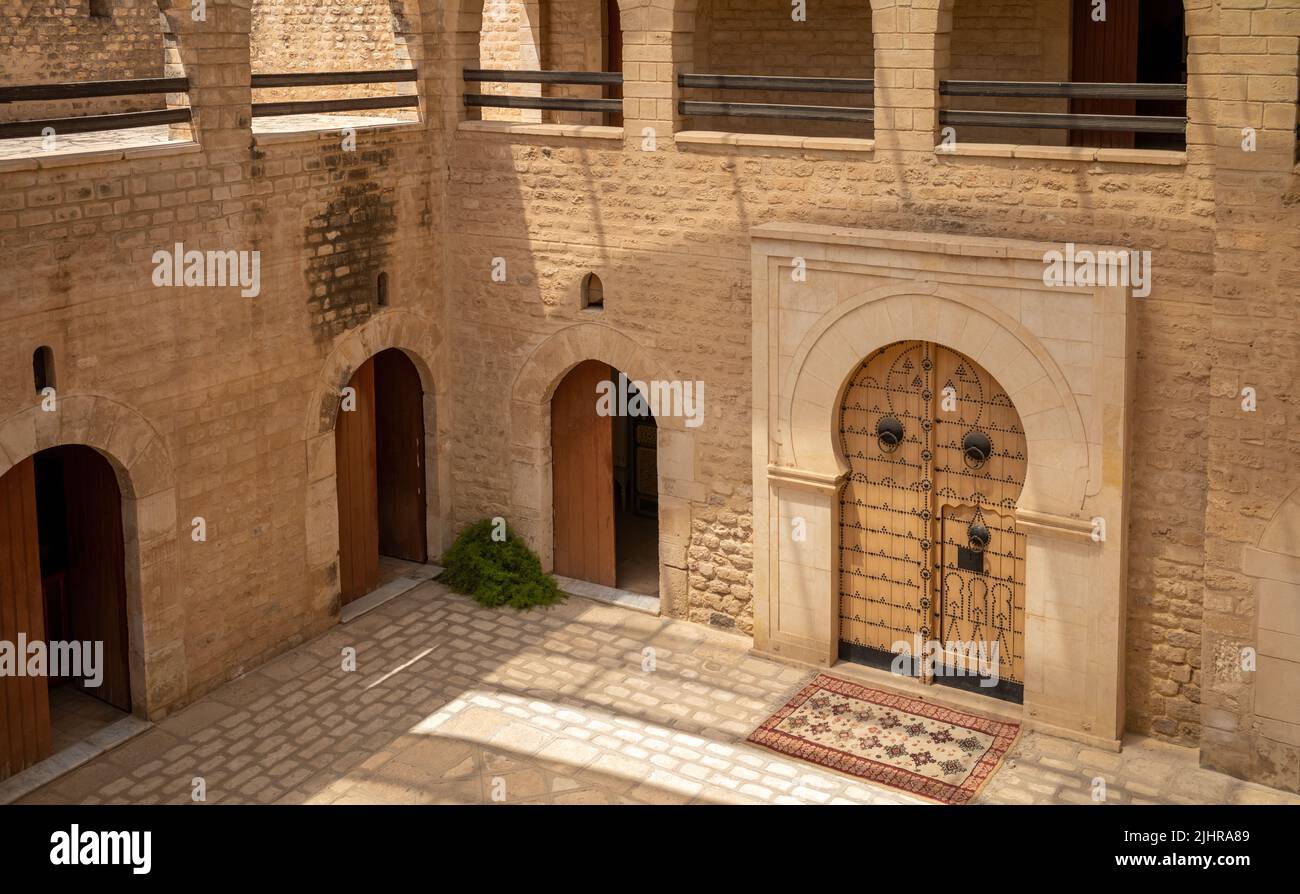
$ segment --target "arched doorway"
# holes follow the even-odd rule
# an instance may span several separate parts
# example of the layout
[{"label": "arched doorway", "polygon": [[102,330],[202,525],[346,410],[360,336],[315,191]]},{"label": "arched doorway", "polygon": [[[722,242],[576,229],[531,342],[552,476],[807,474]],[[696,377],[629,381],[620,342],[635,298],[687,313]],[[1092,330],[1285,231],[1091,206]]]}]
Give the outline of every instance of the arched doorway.
[{"label": "arched doorway", "polygon": [[0,722],[0,780],[75,743],[131,711],[122,496],[114,469],[100,452],[80,444],[48,448],[17,464],[0,478]]},{"label": "arched doorway", "polygon": [[551,400],[552,482],[554,572],[558,575],[644,595],[658,595],[658,429],[648,399],[624,374],[603,362],[588,359],[574,367],[559,384]]},{"label": "arched doorway", "polygon": [[842,660],[896,669],[924,680],[972,688],[1015,701],[1023,700],[1026,536],[1016,530],[1015,509],[1027,470],[1026,441],[1020,418],[1005,391],[985,369],[954,350],[930,342],[906,341],[882,347],[863,361],[849,382],[840,409],[840,445],[851,470],[840,496],[839,653]]},{"label": "arched doorway", "polygon": [[343,396],[335,430],[336,468],[339,526],[339,568],[341,600],[345,605],[377,589],[384,575],[380,556],[400,562],[427,562],[426,505],[423,389],[418,370],[401,349],[387,349],[366,360],[354,373]]}]

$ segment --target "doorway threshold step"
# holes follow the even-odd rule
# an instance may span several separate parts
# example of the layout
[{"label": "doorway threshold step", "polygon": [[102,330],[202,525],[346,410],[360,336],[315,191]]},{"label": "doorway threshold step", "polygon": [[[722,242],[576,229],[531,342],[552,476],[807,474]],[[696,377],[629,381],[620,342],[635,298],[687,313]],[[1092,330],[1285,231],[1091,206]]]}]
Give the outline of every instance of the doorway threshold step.
[{"label": "doorway threshold step", "polygon": [[622,607],[654,616],[660,615],[660,597],[604,586],[591,582],[553,575],[562,592],[568,594]]},{"label": "doorway threshold step", "polygon": [[418,570],[394,579],[365,595],[341,607],[340,619],[341,623],[347,623],[407,592],[420,584],[432,579],[442,572],[442,567],[434,565],[421,565]]},{"label": "doorway threshold step", "polygon": [[153,723],[128,715],[97,731],[80,741],[14,775],[0,783],[0,805],[8,804],[33,792],[69,772],[118,746],[153,727]]}]

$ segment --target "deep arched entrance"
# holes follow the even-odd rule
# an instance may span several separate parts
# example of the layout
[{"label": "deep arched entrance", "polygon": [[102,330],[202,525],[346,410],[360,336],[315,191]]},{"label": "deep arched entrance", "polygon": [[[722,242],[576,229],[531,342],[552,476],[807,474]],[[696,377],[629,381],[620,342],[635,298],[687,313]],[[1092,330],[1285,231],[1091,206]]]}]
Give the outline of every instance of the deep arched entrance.
[{"label": "deep arched entrance", "polygon": [[381,556],[405,562],[427,562],[423,389],[417,368],[400,349],[387,349],[370,358],[355,371],[342,398],[335,433],[339,534],[339,566],[341,601],[345,605],[376,589],[381,581]]},{"label": "deep arched entrance", "polygon": [[0,779],[11,775],[80,740],[131,711],[122,497],[115,471],[104,455],[82,444],[48,448],[17,464],[0,479]]},{"label": "deep arched entrance", "polygon": [[590,359],[575,366],[560,383],[552,397],[551,409],[554,570],[557,575],[646,595],[658,595],[658,428],[646,396],[623,374],[606,363]]},{"label": "deep arched entrance", "polygon": [[851,470],[840,496],[839,655],[844,660],[891,668],[927,681],[963,686],[1018,701],[1024,696],[1025,536],[1016,530],[1015,509],[1027,470],[1026,442],[1020,418],[1005,391],[986,370],[956,351],[930,342],[906,341],[882,347],[861,363],[845,390],[840,413],[840,443]]}]

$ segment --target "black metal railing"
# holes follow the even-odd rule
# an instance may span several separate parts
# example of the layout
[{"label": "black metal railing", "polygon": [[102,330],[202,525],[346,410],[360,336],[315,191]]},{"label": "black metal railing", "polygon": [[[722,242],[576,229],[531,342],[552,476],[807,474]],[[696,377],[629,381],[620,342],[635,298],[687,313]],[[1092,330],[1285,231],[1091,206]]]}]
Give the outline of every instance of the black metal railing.
[{"label": "black metal railing", "polygon": [[[322,100],[255,102],[251,105],[253,118],[303,114],[321,114],[335,112],[412,108],[418,107],[418,97],[412,93],[390,96],[362,97]],[[416,69],[392,69],[388,70],[338,72],[255,74],[251,76],[252,89],[282,88],[415,82],[419,77]]]},{"label": "black metal railing", "polygon": [[[112,97],[186,93],[190,87],[186,77],[175,77],[62,83],[0,87],[0,103],[93,99]],[[43,136],[48,128],[59,134],[66,134],[137,128],[158,125],[187,123],[191,122],[191,109],[184,107],[97,115],[65,116],[0,123],[0,138]]]},{"label": "black metal railing", "polygon": [[[874,79],[700,74],[678,74],[678,87],[686,89],[707,89],[725,91],[801,92],[852,95],[865,95],[870,98],[874,95]],[[874,123],[874,109],[869,106],[835,106],[800,104],[681,100],[678,107],[679,113],[688,116],[710,116]]]},{"label": "black metal railing", "polygon": [[[1082,131],[1149,133],[1185,135],[1187,116],[1162,116],[1118,114],[979,111],[944,108],[940,113],[940,124],[996,127],[1064,129]],[[1187,101],[1186,84],[1139,84],[1060,82],[964,81],[940,81],[940,94],[946,96],[1041,98],[1051,99]]]},{"label": "black metal railing", "polygon": [[[623,102],[618,98],[600,98],[517,96],[466,92],[463,97],[466,108],[497,108],[559,111],[597,112],[618,114],[622,112]],[[465,69],[463,75],[466,83],[512,83],[615,87],[621,87],[624,82],[622,72],[550,71],[520,70]]]}]

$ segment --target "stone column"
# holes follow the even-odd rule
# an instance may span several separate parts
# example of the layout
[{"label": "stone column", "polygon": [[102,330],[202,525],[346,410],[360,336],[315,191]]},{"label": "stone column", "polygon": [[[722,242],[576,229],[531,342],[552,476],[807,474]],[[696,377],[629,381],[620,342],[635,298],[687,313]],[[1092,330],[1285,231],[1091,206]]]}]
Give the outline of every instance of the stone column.
[{"label": "stone column", "polygon": [[938,79],[948,66],[953,0],[872,0],[872,16],[875,46],[875,133],[877,151],[921,152],[932,153],[937,142],[939,101]]},{"label": "stone column", "polygon": [[446,138],[450,138],[461,121],[481,119],[480,110],[465,108],[463,96],[467,91],[463,76],[464,68],[480,68],[480,37],[482,26],[483,0],[452,0],[440,5],[431,0],[420,0],[427,29],[435,32],[430,41],[437,53],[431,53],[428,66],[428,114],[431,124],[436,118]]},{"label": "stone column", "polygon": [[223,161],[236,164],[248,161],[251,142],[250,38],[251,16],[247,0],[207,0],[206,9],[198,10],[187,0],[172,0],[160,4],[170,30],[167,40],[175,46],[168,51],[168,74],[173,73],[178,62],[189,80],[189,103],[192,109],[194,138],[201,143],[213,167],[218,167]]},{"label": "stone column", "polygon": [[677,74],[691,69],[695,11],[695,0],[628,0],[620,6],[624,35],[624,123],[626,138],[635,148],[643,148],[651,135],[660,151],[682,125],[676,110],[678,95]]}]

